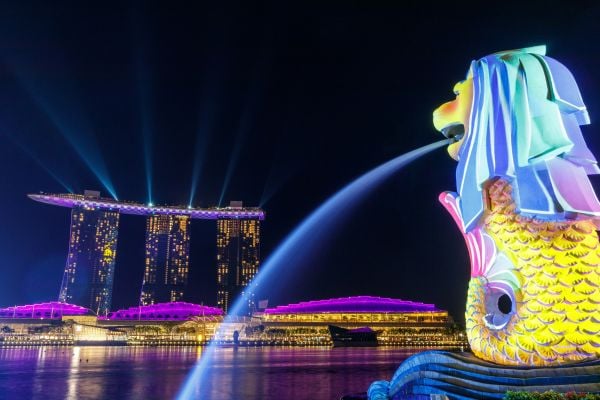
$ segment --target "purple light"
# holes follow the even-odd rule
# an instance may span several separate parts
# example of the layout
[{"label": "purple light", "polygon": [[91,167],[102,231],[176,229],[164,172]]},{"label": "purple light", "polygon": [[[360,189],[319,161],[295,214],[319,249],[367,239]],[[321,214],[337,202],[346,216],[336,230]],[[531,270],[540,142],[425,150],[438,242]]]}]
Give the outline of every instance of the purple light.
[{"label": "purple light", "polygon": [[355,296],[353,297],[311,301],[265,309],[265,314],[287,314],[310,313],[335,313],[339,312],[358,313],[400,313],[423,312],[434,312],[441,311],[435,305],[389,298],[376,297],[372,296]]},{"label": "purple light", "polygon": [[67,303],[55,302],[47,302],[34,304],[9,307],[5,308],[0,308],[0,319],[10,318],[21,319],[60,319],[64,316],[79,315],[92,315],[92,312],[87,308]]},{"label": "purple light", "polygon": [[110,199],[92,200],[81,195],[69,194],[29,194],[28,197],[32,200],[48,204],[71,208],[76,207],[85,206],[104,209],[116,210],[123,214],[138,215],[168,214],[181,215],[187,215],[191,218],[196,219],[225,219],[232,218],[236,219],[243,218],[265,220],[265,213],[262,209],[256,208],[250,208],[246,209],[246,213],[242,214],[229,208],[212,208],[208,209],[194,208],[188,208],[188,206],[159,207],[159,208],[136,203],[129,203],[121,202]]},{"label": "purple light", "polygon": [[157,320],[162,321],[166,320],[175,321],[182,321],[190,319],[194,317],[211,316],[219,316],[223,315],[223,311],[219,308],[212,307],[183,302],[169,302],[143,306],[131,307],[108,313],[107,317],[99,317],[99,319],[108,320]]}]

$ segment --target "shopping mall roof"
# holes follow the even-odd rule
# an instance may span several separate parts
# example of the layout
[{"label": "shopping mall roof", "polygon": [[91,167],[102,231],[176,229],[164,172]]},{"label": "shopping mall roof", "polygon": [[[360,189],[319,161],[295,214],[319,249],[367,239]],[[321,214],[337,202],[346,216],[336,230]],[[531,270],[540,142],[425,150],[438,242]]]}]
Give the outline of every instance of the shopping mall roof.
[{"label": "shopping mall roof", "polygon": [[140,320],[147,321],[151,320],[162,321],[183,321],[197,317],[204,317],[221,316],[224,312],[219,308],[207,306],[184,302],[171,302],[167,303],[161,303],[143,306],[137,306],[108,313],[107,317],[99,317],[99,319],[106,320],[119,320],[123,321],[134,320]]},{"label": "shopping mall roof", "polygon": [[264,314],[286,314],[309,313],[398,313],[425,312],[437,312],[442,311],[433,304],[429,304],[404,300],[371,296],[356,296],[352,297],[338,298],[323,300],[319,300],[303,302],[270,308],[264,310]]},{"label": "shopping mall roof", "polygon": [[93,315],[92,311],[84,307],[72,304],[53,301],[55,302],[49,302],[24,305],[13,306],[5,308],[0,308],[0,318],[29,319],[60,319],[64,316],[89,315]]}]

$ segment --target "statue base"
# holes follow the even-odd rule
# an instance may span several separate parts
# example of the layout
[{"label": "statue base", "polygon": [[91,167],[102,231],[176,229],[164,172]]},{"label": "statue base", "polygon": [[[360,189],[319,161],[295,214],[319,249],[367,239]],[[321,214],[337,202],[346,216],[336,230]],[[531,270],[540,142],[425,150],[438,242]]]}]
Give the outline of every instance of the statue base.
[{"label": "statue base", "polygon": [[[455,353],[444,351],[426,351],[412,356],[402,363],[390,381],[376,381],[370,386],[365,398],[372,400],[425,399],[446,396],[450,399],[502,399],[508,391],[544,392],[551,390],[562,393],[571,392],[579,392],[600,393],[600,360],[552,367],[515,367],[498,365],[478,359],[470,353]],[[347,398],[359,398],[355,395]]]}]

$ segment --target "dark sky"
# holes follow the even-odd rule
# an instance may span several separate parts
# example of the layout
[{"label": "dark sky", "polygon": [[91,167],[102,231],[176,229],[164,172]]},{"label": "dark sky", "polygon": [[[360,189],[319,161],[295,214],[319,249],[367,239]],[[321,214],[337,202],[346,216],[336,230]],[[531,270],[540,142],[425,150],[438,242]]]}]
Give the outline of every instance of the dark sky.
[{"label": "dark sky", "polygon": [[[6,2],[0,9],[0,204],[3,216],[0,228],[0,306],[57,298],[66,257],[70,210],[36,203],[26,198],[26,193],[98,189],[108,196],[107,185],[122,199],[147,202],[149,172],[153,203],[188,204],[193,176],[197,176],[194,205],[210,206],[235,200],[264,207],[269,215],[263,225],[262,259],[319,204],[355,177],[397,155],[440,139],[431,124],[431,112],[437,105],[452,98],[452,85],[463,78],[471,60],[496,51],[540,44],[548,45],[548,54],[566,64],[576,76],[594,123],[600,115],[600,6],[593,2],[491,2],[475,6],[449,2],[277,2],[268,3],[98,2],[92,4],[52,2]],[[269,294],[271,305],[312,299],[367,294],[436,303],[462,320],[469,273],[467,251],[451,219],[436,200],[441,191],[454,189],[454,162],[440,149],[408,166],[367,197],[314,254],[295,253],[293,267],[282,265],[278,273],[282,278]],[[135,305],[138,298],[143,267],[144,218],[122,215],[112,308]],[[189,301],[215,304],[215,221],[193,221]],[[591,150],[600,155],[599,124],[583,128]]]}]

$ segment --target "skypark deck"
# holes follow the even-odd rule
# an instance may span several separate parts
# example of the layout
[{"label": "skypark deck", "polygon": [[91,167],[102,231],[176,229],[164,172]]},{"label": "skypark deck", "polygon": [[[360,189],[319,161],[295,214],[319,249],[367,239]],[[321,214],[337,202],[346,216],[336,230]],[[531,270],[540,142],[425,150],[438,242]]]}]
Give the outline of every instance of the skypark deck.
[{"label": "skypark deck", "polygon": [[29,194],[28,197],[35,201],[52,205],[70,208],[79,207],[86,207],[118,211],[122,214],[137,215],[154,215],[158,214],[175,215],[187,215],[194,219],[207,219],[211,220],[222,219],[252,219],[265,220],[265,211],[259,208],[230,207],[200,208],[192,208],[181,206],[164,206],[160,205],[156,206],[146,205],[134,202],[118,201],[112,199],[76,194],[42,194]]}]

